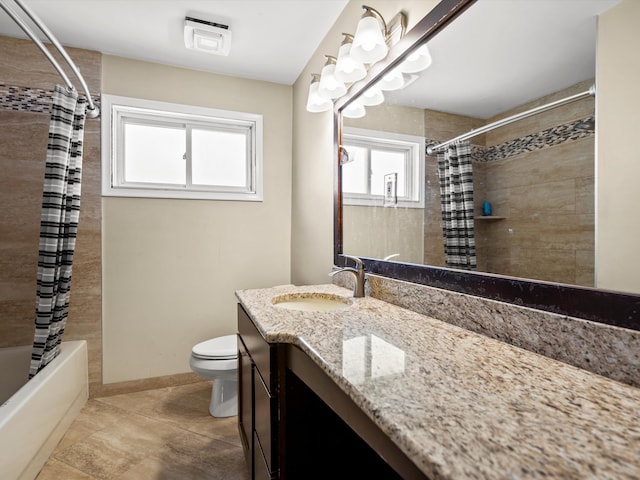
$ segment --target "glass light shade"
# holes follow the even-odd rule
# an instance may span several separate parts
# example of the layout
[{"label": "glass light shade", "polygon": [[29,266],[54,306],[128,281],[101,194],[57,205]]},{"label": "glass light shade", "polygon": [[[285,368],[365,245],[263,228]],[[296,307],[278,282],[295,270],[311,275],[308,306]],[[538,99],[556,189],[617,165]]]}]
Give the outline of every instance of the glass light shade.
[{"label": "glass light shade", "polygon": [[370,86],[358,99],[362,105],[367,106],[375,106],[380,104],[384,102],[384,96],[382,90],[375,85]]},{"label": "glass light shade", "polygon": [[349,118],[361,118],[366,115],[366,111],[364,106],[357,100],[347,105],[342,111],[343,116]]},{"label": "glass light shade", "polygon": [[315,74],[313,77],[309,90],[308,98],[306,108],[308,112],[316,113],[326,111],[333,107],[333,102],[330,100],[321,96],[318,91],[319,87],[319,75]]},{"label": "glass light shade", "polygon": [[410,54],[398,67],[402,72],[409,73],[416,73],[426,69],[432,64],[432,58],[426,44],[425,44]]},{"label": "glass light shade", "polygon": [[381,80],[376,83],[376,86],[383,90],[389,91],[396,90],[403,88],[404,84],[404,80],[403,73],[397,68],[395,68],[383,76]]},{"label": "glass light shade", "polygon": [[385,41],[384,35],[380,27],[380,23],[377,18],[367,11],[359,22],[357,27],[350,53],[353,58],[363,63],[369,64],[374,63],[384,58],[388,52],[388,48]]},{"label": "glass light shade", "polygon": [[352,45],[351,41],[344,41],[339,50],[334,74],[336,79],[343,82],[350,83],[363,79],[366,75],[366,70],[364,64],[352,58],[350,52]]},{"label": "glass light shade", "polygon": [[415,73],[407,74],[409,73],[403,73],[403,79],[404,81],[403,88],[406,88],[417,80],[420,76],[419,74]]},{"label": "glass light shade", "polygon": [[334,75],[335,69],[335,58],[329,56],[327,62],[323,68],[321,74],[318,92],[323,97],[327,99],[334,99],[346,94],[347,89],[344,83],[337,80]]}]

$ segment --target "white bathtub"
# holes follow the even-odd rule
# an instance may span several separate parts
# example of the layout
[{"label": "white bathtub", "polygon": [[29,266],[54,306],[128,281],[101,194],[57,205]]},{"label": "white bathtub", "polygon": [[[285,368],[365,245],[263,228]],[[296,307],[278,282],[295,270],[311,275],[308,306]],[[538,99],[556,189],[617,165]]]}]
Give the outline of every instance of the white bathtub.
[{"label": "white bathtub", "polygon": [[88,399],[88,369],[86,340],[62,342],[60,354],[33,378],[27,382],[31,351],[31,346],[6,348],[0,350],[0,480],[34,480],[53,450]]}]

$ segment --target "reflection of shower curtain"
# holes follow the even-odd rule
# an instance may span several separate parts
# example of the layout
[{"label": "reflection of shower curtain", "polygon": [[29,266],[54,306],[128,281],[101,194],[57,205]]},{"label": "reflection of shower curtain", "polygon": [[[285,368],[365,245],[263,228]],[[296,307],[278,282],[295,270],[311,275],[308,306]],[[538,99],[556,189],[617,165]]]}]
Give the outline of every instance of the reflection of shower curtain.
[{"label": "reflection of shower curtain", "polygon": [[442,225],[446,262],[447,267],[476,270],[476,256],[473,213],[474,208],[473,193],[473,180],[470,142],[464,141],[450,145],[443,153],[438,154],[438,167],[440,182],[440,188],[442,215]]},{"label": "reflection of shower curtain", "polygon": [[53,97],[43,189],[38,267],[36,310],[36,325],[30,372],[30,378],[58,355],[68,312],[73,254],[75,247],[80,205],[82,157],[86,99],[78,99],[77,92],[57,85]]}]

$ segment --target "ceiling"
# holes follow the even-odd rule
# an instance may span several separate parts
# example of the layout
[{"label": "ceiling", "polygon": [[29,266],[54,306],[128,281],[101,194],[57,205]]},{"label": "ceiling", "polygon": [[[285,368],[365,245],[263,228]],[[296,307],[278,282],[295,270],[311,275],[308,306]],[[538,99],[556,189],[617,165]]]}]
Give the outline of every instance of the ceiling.
[{"label": "ceiling", "polygon": [[[23,0],[24,4],[33,10],[63,45],[95,50],[102,53],[194,69],[290,85],[294,83],[325,36],[349,0]],[[185,16],[229,25],[232,34],[231,49],[229,56],[214,55],[185,49],[183,31]],[[26,38],[22,30],[0,9],[0,34],[8,36]],[[11,0],[1,0],[18,12],[23,13]]]},{"label": "ceiling", "polygon": [[[63,45],[85,48],[109,54],[194,69],[290,85],[294,83],[349,0],[22,0],[36,12]],[[479,0],[429,43],[434,64],[425,72],[424,78],[405,91],[403,100],[415,106],[484,118],[595,76],[596,16],[621,0]],[[231,53],[227,57],[191,51],[184,47],[183,27],[185,15],[229,25],[232,33]],[[24,34],[4,12],[0,12],[0,34],[25,38]],[[322,52],[336,55],[340,39],[336,38],[336,52]],[[0,0],[12,6],[12,0]]]},{"label": "ceiling", "polygon": [[597,22],[597,16],[622,0],[479,0],[428,43],[433,62],[416,83],[397,93],[389,92],[388,100],[406,105],[486,119],[528,102],[559,91],[583,81],[595,79]]}]

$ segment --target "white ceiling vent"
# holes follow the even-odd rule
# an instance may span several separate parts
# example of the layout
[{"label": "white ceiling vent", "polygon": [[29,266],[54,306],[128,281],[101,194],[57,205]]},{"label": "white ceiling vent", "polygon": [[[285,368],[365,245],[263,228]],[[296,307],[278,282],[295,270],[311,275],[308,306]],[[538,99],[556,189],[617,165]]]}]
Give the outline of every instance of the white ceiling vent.
[{"label": "white ceiling vent", "polygon": [[198,19],[191,17],[185,17],[184,30],[184,41],[187,48],[207,53],[226,56],[230,53],[231,39],[231,32],[228,25]]}]

